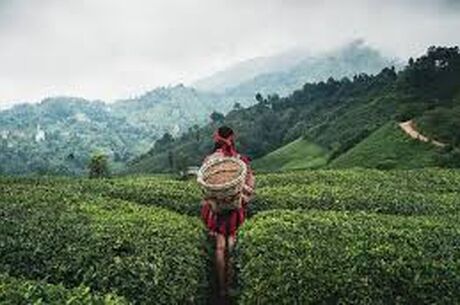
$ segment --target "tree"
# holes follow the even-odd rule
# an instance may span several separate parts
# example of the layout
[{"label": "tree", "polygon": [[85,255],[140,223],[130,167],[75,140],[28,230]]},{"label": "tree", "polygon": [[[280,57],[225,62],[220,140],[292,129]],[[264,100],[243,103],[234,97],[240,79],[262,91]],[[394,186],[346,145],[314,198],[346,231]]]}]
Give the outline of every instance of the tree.
[{"label": "tree", "polygon": [[166,132],[167,133],[164,133],[162,137],[155,142],[154,146],[156,149],[163,150],[168,147],[174,142],[174,138],[173,137],[170,133]]},{"label": "tree", "polygon": [[262,103],[264,100],[262,95],[258,92],[257,94],[256,92],[255,98],[258,103]]},{"label": "tree", "polygon": [[174,154],[172,150],[169,150],[168,153],[168,162],[171,172],[174,171]]},{"label": "tree", "polygon": [[98,153],[93,155],[92,155],[88,166],[89,168],[89,177],[92,178],[98,178],[107,177],[109,176],[108,159],[107,155],[106,155],[102,153]]},{"label": "tree", "polygon": [[411,67],[414,65],[414,59],[411,57],[410,56],[408,63],[410,68]]},{"label": "tree", "polygon": [[192,127],[193,133],[194,131],[195,137],[197,142],[200,142],[201,137],[200,133],[200,129],[199,125],[195,124]]},{"label": "tree", "polygon": [[235,102],[237,103],[234,103],[233,108],[233,110],[241,110],[242,108],[241,104],[239,102]]},{"label": "tree", "polygon": [[211,119],[213,123],[222,123],[224,121],[225,117],[223,114],[216,111],[213,111],[210,116],[210,120]]}]

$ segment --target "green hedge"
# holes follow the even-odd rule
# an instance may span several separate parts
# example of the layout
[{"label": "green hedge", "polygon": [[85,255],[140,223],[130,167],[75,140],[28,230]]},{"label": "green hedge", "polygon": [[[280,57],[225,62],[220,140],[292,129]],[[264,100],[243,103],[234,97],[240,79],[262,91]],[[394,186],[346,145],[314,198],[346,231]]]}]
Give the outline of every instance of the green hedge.
[{"label": "green hedge", "polygon": [[52,188],[47,185],[34,186],[16,184],[4,185],[0,198],[0,271],[16,277],[24,277],[37,280],[45,280],[50,283],[62,283],[67,287],[87,286],[93,291],[101,293],[115,293],[136,304],[161,304],[200,304],[204,302],[207,273],[207,259],[202,252],[202,246],[205,240],[200,220],[155,207],[147,207],[115,199],[109,199],[93,194],[78,194],[71,185],[56,185]]},{"label": "green hedge", "polygon": [[365,211],[403,215],[441,215],[458,214],[460,210],[460,171],[450,170],[427,169],[423,170],[399,171],[350,170],[334,171],[330,170],[318,171],[307,171],[283,174],[272,174],[258,176],[257,195],[250,207],[252,215],[261,211],[277,209],[313,209],[355,211]]},{"label": "green hedge", "polygon": [[[277,209],[309,209],[365,211],[405,215],[446,215],[460,213],[460,171],[438,169],[380,171],[364,169],[355,169],[351,170],[331,170],[301,171],[286,173],[261,174],[256,176],[256,196],[249,209],[250,216],[262,211]],[[11,180],[25,188],[31,187],[51,190],[67,188],[68,193],[77,193],[102,195],[107,197],[128,200],[150,206],[158,206],[184,214],[194,216],[199,215],[201,193],[195,181],[182,182],[165,177],[144,177],[140,176],[98,180],[86,179],[50,179],[40,180],[28,179],[22,184],[20,179]]]},{"label": "green hedge", "polygon": [[408,170],[395,170],[385,171],[370,169],[321,170],[301,171],[296,171],[284,173],[277,173],[257,175],[257,186],[261,188],[270,187],[277,187],[295,184],[300,185],[305,185],[317,182],[321,182],[328,185],[340,185],[346,187],[353,187],[357,185],[373,187],[384,186],[399,189],[403,188],[412,191],[417,191],[425,193],[430,192],[440,192],[459,191],[458,186],[460,183],[460,170],[429,168],[424,169]]},{"label": "green hedge", "polygon": [[237,266],[239,270],[240,304],[425,304],[460,304],[460,299],[460,229],[446,222],[420,217],[402,217],[361,213],[272,211],[259,214],[246,223],[239,235]]},{"label": "green hedge", "polygon": [[[382,171],[374,170],[327,170],[264,174],[256,176],[256,194],[255,199],[249,207],[250,216],[262,211],[277,209],[314,209],[354,211],[360,210],[390,214],[411,215],[446,215],[460,213],[460,171],[435,169]],[[194,181],[185,182],[159,177],[126,177],[93,182],[85,178],[78,183],[85,191],[101,194],[113,198],[119,198],[148,205],[159,206],[187,215],[199,215],[201,196],[200,190]]]},{"label": "green hedge", "polygon": [[289,186],[264,188],[258,190],[258,195],[250,207],[252,214],[262,211],[277,209],[317,209],[343,211],[365,211],[389,214],[406,215],[446,215],[460,212],[460,194],[456,193],[422,193],[382,186],[372,187],[368,185],[356,185],[352,186],[340,185],[326,185],[321,182],[305,185],[300,185],[294,184]]},{"label": "green hedge", "polygon": [[52,285],[42,281],[38,281],[20,280],[4,274],[0,274],[0,304],[7,305],[35,304],[46,305],[59,305],[63,304],[74,305],[117,305],[128,304],[125,300],[111,294],[103,296],[96,295],[91,293],[89,288],[83,286],[71,289],[67,289],[62,285]]},{"label": "green hedge", "polygon": [[132,201],[148,205],[159,206],[165,208],[184,214],[196,216],[199,212],[202,197],[201,192],[197,185],[194,181],[181,181],[164,178],[152,177],[135,177],[131,178],[127,177],[110,180],[106,180],[104,185],[98,191],[106,196]]}]

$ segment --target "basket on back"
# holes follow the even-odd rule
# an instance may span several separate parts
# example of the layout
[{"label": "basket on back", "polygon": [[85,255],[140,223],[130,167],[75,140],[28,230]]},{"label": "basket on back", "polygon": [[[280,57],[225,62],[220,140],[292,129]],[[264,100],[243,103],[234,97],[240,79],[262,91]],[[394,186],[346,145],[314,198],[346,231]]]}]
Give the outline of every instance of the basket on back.
[{"label": "basket on back", "polygon": [[240,202],[241,192],[245,182],[247,171],[245,163],[238,158],[232,157],[223,157],[217,156],[211,158],[204,163],[199,170],[197,176],[197,181],[200,185],[206,198],[210,201],[213,209],[220,211],[228,209],[234,209],[240,207]]}]

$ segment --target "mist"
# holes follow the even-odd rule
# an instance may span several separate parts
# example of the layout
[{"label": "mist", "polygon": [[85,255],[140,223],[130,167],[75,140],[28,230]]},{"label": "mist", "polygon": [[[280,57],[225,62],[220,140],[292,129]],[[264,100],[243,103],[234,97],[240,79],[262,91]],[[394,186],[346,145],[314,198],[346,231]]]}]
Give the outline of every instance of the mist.
[{"label": "mist", "polygon": [[302,49],[313,54],[331,50],[358,38],[389,56],[405,59],[418,56],[431,45],[459,45],[460,7],[457,1],[397,0],[382,1],[372,0],[341,1],[259,0],[212,0],[162,1],[140,0],[127,1],[91,0],[72,1],[44,0],[0,0],[0,109],[17,102],[36,102],[45,97],[60,95],[68,95],[108,101],[133,96],[156,87],[182,83],[187,84],[246,59],[274,54],[294,49]]}]

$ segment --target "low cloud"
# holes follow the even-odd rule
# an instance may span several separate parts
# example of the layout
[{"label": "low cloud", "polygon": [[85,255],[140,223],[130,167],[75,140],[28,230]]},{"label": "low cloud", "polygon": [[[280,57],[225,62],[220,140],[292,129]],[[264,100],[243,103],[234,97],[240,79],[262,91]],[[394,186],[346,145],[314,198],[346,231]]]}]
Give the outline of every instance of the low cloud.
[{"label": "low cloud", "polygon": [[460,7],[457,0],[390,0],[386,1],[368,0],[345,1],[291,0],[170,0],[166,1],[136,0],[129,1],[91,0],[72,1],[68,0],[0,0],[0,105],[20,101],[37,101],[47,96],[58,95],[73,95],[106,100],[127,97],[158,86],[182,82],[187,83],[245,59],[277,53],[293,48],[304,48],[312,52],[319,52],[337,47],[358,37],[386,54],[404,58],[421,54],[431,45],[460,45],[460,37],[457,32],[460,27]]}]

